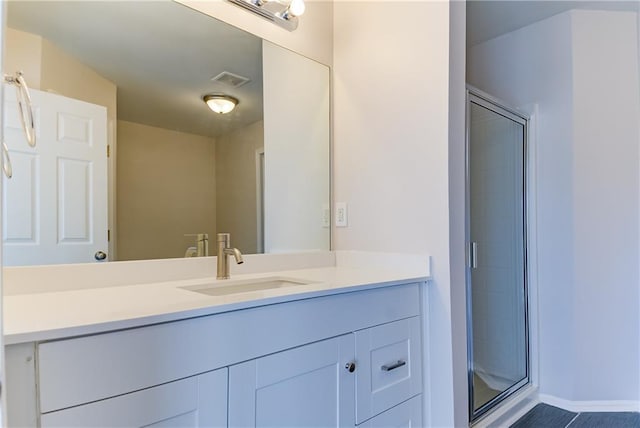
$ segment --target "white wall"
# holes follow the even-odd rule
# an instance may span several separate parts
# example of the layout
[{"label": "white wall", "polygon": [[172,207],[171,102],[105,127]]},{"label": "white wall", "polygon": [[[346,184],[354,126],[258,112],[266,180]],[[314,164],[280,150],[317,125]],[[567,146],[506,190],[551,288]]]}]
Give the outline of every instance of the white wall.
[{"label": "white wall", "polygon": [[[468,53],[467,74],[469,83],[515,106],[538,102],[540,110],[537,156],[537,176],[541,178],[537,184],[539,195],[549,195],[538,199],[538,255],[539,261],[538,278],[540,285],[540,328],[545,331],[555,330],[556,335],[540,334],[540,348],[549,352],[540,354],[542,383],[560,395],[566,395],[573,379],[568,379],[573,362],[573,338],[571,333],[572,305],[566,305],[573,297],[573,258],[571,254],[572,229],[572,210],[570,195],[572,186],[571,144],[572,138],[571,61],[570,14],[562,14],[472,48]],[[556,368],[546,375],[547,366]]]},{"label": "white wall", "polygon": [[449,139],[448,143],[449,212],[449,246],[451,318],[454,407],[454,426],[469,426],[468,407],[467,338],[466,297],[465,278],[466,272],[465,197],[465,161],[466,81],[465,65],[466,61],[466,2],[452,0],[449,4],[450,11],[449,24]]},{"label": "white wall", "polygon": [[330,137],[330,71],[326,66],[268,42],[263,42],[263,77],[265,173],[264,182],[264,252],[284,252],[329,249],[330,231],[329,225],[323,225],[323,209],[329,203]]},{"label": "white wall", "polygon": [[[456,292],[452,291],[450,280],[449,213],[449,36],[450,4],[444,1],[424,2],[341,2],[334,4],[334,200],[349,203],[349,227],[335,230],[335,248],[342,250],[388,251],[432,254],[434,282],[428,286],[428,306],[425,310],[430,337],[427,347],[426,422],[433,426],[466,425],[466,382],[458,388],[465,375],[457,370],[455,392],[452,343],[454,328],[457,334],[456,364],[464,360],[464,330],[458,330],[464,323],[464,300],[452,306],[452,294],[463,295],[464,281],[455,284]],[[458,79],[458,100],[464,87],[461,68],[453,73]],[[457,11],[456,18],[464,20],[464,12]],[[458,57],[457,67],[464,62]]]},{"label": "white wall", "polygon": [[574,193],[575,225],[574,247],[576,264],[575,278],[576,292],[574,301],[576,354],[580,356],[574,369],[577,373],[573,394],[573,400],[635,400],[640,411],[640,283],[636,264],[639,256],[638,227],[639,216],[638,199],[640,120],[639,77],[636,14],[621,12],[600,13],[576,10],[573,14],[574,124]]},{"label": "white wall", "polygon": [[[231,246],[239,249],[244,254],[256,254],[258,249],[258,199],[256,153],[264,148],[264,136],[263,121],[262,120],[230,133],[222,135],[216,139],[215,146],[216,223],[217,233],[231,233]],[[214,255],[217,250],[210,246],[210,254]],[[211,239],[211,243],[216,242]]]},{"label": "white wall", "polygon": [[539,336],[540,390],[542,394],[574,402],[617,401],[623,407],[630,402],[633,409],[640,398],[640,336],[638,270],[638,118],[640,114],[638,80],[637,16],[630,12],[571,11],[476,46],[469,52],[468,75],[470,83],[516,106],[538,103],[540,111],[537,142],[537,185]]}]

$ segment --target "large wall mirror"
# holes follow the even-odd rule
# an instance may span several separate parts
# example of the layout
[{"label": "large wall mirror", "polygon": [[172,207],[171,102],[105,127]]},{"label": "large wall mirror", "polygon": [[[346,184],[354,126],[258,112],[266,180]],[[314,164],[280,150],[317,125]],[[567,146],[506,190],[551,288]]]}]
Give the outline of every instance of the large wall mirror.
[{"label": "large wall mirror", "polygon": [[[171,0],[153,1],[9,1],[5,34],[4,71],[22,70],[32,90],[38,142],[34,150],[27,145],[20,130],[14,90],[5,86],[4,133],[10,150],[14,177],[4,181],[3,219],[4,265],[22,265],[95,262],[104,252],[111,261],[186,257],[206,255],[202,240],[208,236],[209,255],[214,255],[216,232],[231,232],[232,245],[247,253],[329,250],[329,176],[329,68]],[[239,100],[235,109],[226,115],[211,111],[202,98],[208,94],[223,94]]]}]

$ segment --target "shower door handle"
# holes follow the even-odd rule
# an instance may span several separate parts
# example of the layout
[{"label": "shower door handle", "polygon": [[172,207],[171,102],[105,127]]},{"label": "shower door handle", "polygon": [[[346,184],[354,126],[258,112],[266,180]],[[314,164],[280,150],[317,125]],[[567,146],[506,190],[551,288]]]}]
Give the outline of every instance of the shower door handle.
[{"label": "shower door handle", "polygon": [[477,242],[474,241],[469,243],[469,253],[468,257],[469,263],[469,267],[472,269],[476,269],[478,265],[477,260],[477,253],[478,251],[477,246]]}]

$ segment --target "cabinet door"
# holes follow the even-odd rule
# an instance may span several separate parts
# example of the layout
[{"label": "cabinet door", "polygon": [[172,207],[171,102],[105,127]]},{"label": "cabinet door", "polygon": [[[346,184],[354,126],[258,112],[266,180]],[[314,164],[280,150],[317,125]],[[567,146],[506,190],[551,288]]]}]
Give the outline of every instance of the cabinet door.
[{"label": "cabinet door", "polygon": [[119,396],[63,410],[48,413],[41,415],[41,427],[157,427],[222,427],[227,425],[227,368]]},{"label": "cabinet door", "polygon": [[354,360],[354,336],[349,334],[241,363],[229,368],[229,426],[234,427],[353,427],[355,423],[355,374],[344,367]]},{"label": "cabinet door", "polygon": [[365,422],[358,426],[360,428],[386,428],[390,427],[405,428],[409,428],[422,427],[422,394],[404,402]]}]

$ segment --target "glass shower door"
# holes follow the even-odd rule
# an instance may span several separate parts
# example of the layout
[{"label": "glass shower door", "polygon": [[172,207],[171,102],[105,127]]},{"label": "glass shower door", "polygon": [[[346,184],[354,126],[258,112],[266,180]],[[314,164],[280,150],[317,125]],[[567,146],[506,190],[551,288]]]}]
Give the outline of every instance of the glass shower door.
[{"label": "glass shower door", "polygon": [[468,97],[467,162],[467,218],[468,260],[467,283],[469,322],[469,382],[471,419],[475,419],[490,409],[511,393],[527,383],[529,379],[526,284],[526,208],[525,175],[526,119],[496,104],[492,100],[470,92]]}]

